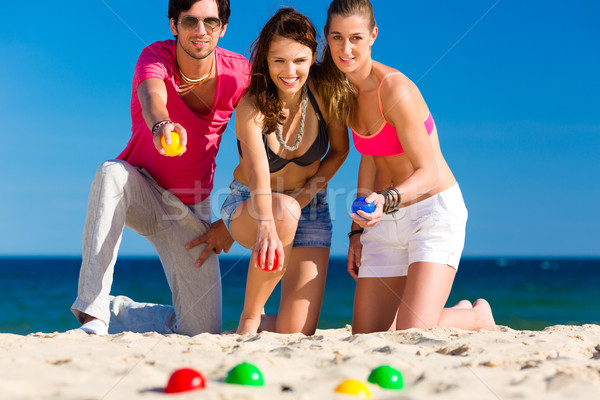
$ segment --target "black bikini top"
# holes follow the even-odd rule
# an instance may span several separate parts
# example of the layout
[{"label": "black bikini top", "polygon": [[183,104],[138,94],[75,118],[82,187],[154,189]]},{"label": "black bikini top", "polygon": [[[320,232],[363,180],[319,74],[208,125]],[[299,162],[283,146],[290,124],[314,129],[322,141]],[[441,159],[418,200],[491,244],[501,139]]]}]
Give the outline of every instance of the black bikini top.
[{"label": "black bikini top", "polygon": [[[327,125],[321,114],[319,107],[310,89],[307,87],[308,96],[318,121],[318,133],[315,140],[304,154],[298,157],[291,159],[286,159],[279,156],[268,146],[267,135],[263,135],[263,140],[269,164],[270,173],[278,172],[288,164],[292,162],[300,166],[307,166],[320,159],[326,154],[328,147],[328,138]],[[240,142],[238,139],[237,144],[240,157],[243,157]]]}]

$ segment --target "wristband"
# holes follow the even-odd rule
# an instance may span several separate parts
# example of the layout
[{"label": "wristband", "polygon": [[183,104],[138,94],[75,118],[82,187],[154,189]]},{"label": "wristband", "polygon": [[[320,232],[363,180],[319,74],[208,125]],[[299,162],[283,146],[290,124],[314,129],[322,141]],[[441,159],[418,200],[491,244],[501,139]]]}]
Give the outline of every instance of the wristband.
[{"label": "wristband", "polygon": [[153,125],[153,126],[151,130],[153,136],[154,136],[157,130],[161,127],[168,124],[172,124],[173,122],[169,120],[162,120]]},{"label": "wristband", "polygon": [[349,239],[354,235],[357,234],[362,234],[364,230],[365,229],[361,228],[359,229],[350,231],[347,235]]}]

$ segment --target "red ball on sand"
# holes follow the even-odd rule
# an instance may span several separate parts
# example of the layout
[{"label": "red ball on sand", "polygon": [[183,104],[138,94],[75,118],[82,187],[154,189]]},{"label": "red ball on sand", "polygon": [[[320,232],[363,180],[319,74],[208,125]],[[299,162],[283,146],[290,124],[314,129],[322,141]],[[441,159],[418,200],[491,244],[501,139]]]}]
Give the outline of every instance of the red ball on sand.
[{"label": "red ball on sand", "polygon": [[176,393],[200,389],[204,389],[206,386],[206,378],[199,372],[190,368],[183,368],[175,371],[171,376],[165,388],[165,393]]},{"label": "red ball on sand", "polygon": [[[278,262],[278,257],[277,253],[274,254],[273,269],[268,269],[268,267],[267,265],[261,266],[260,255],[257,259],[257,261],[258,267],[265,271],[272,272],[277,270]],[[268,264],[267,261],[268,260],[265,260],[265,264]]]}]

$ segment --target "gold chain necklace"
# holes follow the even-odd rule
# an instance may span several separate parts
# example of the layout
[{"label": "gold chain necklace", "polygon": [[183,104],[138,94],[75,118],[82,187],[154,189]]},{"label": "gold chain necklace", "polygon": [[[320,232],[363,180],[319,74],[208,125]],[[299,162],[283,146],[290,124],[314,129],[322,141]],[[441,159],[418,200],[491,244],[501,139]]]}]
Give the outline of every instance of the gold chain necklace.
[{"label": "gold chain necklace", "polygon": [[192,85],[197,85],[202,83],[208,79],[212,74],[214,67],[215,61],[214,56],[213,58],[210,70],[207,75],[204,76],[198,79],[191,79],[185,76],[178,64],[179,73],[182,80],[186,83]]}]

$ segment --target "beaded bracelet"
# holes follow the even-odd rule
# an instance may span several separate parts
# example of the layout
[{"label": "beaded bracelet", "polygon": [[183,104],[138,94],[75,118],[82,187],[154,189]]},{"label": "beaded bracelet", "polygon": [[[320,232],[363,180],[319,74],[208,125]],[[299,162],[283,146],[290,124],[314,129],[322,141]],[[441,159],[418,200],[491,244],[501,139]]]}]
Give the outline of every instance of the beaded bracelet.
[{"label": "beaded bracelet", "polygon": [[384,202],[383,211],[386,214],[391,214],[396,212],[399,210],[399,206],[401,202],[401,193],[393,186],[377,192],[377,193],[383,195],[385,200]]},{"label": "beaded bracelet", "polygon": [[162,120],[153,125],[153,126],[151,131],[153,136],[154,136],[157,130],[161,127],[168,124],[173,124],[173,122],[169,120]]}]

